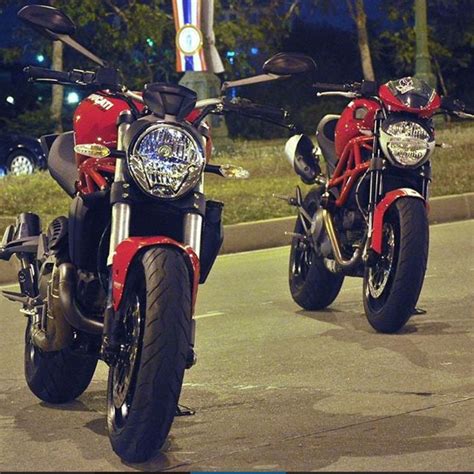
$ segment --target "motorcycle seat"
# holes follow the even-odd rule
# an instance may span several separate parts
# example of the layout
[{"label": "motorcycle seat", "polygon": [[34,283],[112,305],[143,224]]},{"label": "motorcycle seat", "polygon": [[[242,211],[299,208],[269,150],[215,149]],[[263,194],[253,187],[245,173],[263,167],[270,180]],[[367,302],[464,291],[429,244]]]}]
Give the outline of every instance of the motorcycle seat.
[{"label": "motorcycle seat", "polygon": [[65,192],[72,197],[76,194],[75,184],[78,179],[78,174],[74,149],[75,141],[74,136],[74,132],[70,131],[59,135],[53,142],[50,149],[47,162],[49,171],[54,180],[58,183]]},{"label": "motorcycle seat", "polygon": [[321,150],[323,156],[327,164],[329,174],[332,175],[337,164],[338,158],[335,149],[335,130],[337,122],[341,115],[325,115],[318,124],[316,135],[318,144]]}]

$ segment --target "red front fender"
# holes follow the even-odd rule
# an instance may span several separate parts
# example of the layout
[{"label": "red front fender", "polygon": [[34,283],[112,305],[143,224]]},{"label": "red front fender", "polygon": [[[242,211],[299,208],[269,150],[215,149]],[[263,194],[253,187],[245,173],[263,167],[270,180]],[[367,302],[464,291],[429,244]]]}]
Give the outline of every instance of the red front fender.
[{"label": "red front fender", "polygon": [[182,251],[187,258],[189,265],[188,265],[193,286],[192,291],[193,313],[196,300],[200,273],[200,262],[198,257],[190,246],[185,245],[167,237],[159,236],[157,237],[135,237],[129,238],[123,241],[118,245],[114,254],[112,267],[113,289],[113,299],[114,311],[118,310],[123,294],[128,271],[131,264],[136,254],[143,248],[159,245],[166,245],[176,247]]},{"label": "red front fender", "polygon": [[373,229],[371,245],[372,249],[379,254],[382,252],[382,246],[383,226],[384,216],[386,212],[393,203],[400,198],[405,197],[410,197],[424,200],[423,196],[416,191],[410,188],[401,188],[388,192],[378,204],[375,209],[373,223]]}]

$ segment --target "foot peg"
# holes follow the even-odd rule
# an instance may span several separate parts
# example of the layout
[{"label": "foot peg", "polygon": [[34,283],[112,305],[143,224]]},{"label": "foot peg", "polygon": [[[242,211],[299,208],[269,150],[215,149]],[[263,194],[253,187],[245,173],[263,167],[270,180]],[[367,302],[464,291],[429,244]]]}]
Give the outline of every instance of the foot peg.
[{"label": "foot peg", "polygon": [[298,207],[298,203],[295,197],[289,197],[280,195],[272,194],[272,197],[282,200],[286,202],[290,205],[293,206]]}]

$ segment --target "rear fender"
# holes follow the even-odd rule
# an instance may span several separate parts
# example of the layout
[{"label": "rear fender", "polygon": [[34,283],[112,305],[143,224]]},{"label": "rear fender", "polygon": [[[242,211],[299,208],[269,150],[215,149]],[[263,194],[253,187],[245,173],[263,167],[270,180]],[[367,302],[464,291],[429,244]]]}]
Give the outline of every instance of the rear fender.
[{"label": "rear fender", "polygon": [[200,262],[198,257],[191,247],[178,242],[173,239],[161,236],[155,237],[135,237],[129,238],[123,241],[118,245],[114,254],[112,267],[113,289],[112,293],[114,310],[117,311],[123,296],[128,271],[135,257],[139,251],[145,248],[155,246],[172,246],[178,248],[185,255],[192,284],[192,300],[193,314],[196,300],[200,273]]},{"label": "rear fender", "polygon": [[377,253],[381,255],[382,249],[383,223],[385,214],[390,207],[396,201],[401,198],[406,197],[421,199],[426,203],[426,202],[422,195],[410,188],[400,188],[389,192],[385,196],[378,204],[375,209],[373,221],[373,230],[371,244],[371,249]]}]

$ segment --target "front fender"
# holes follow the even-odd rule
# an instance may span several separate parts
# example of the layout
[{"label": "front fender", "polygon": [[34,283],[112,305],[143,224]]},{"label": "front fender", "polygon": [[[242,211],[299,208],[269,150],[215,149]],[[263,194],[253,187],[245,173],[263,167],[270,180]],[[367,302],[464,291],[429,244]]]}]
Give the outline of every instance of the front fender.
[{"label": "front fender", "polygon": [[180,249],[187,258],[188,266],[193,287],[192,290],[192,297],[193,313],[196,300],[200,273],[200,262],[198,257],[191,247],[178,242],[173,239],[161,236],[155,237],[135,237],[129,238],[121,242],[116,248],[113,259],[112,268],[113,287],[112,292],[114,311],[118,310],[124,291],[128,271],[133,260],[139,251],[147,247],[168,245]]},{"label": "front fender", "polygon": [[420,199],[426,202],[422,195],[410,188],[401,188],[388,192],[377,205],[374,212],[372,237],[371,244],[371,249],[375,251],[376,253],[381,254],[382,250],[382,244],[383,228],[384,216],[386,212],[394,202],[403,197],[407,197]]}]

